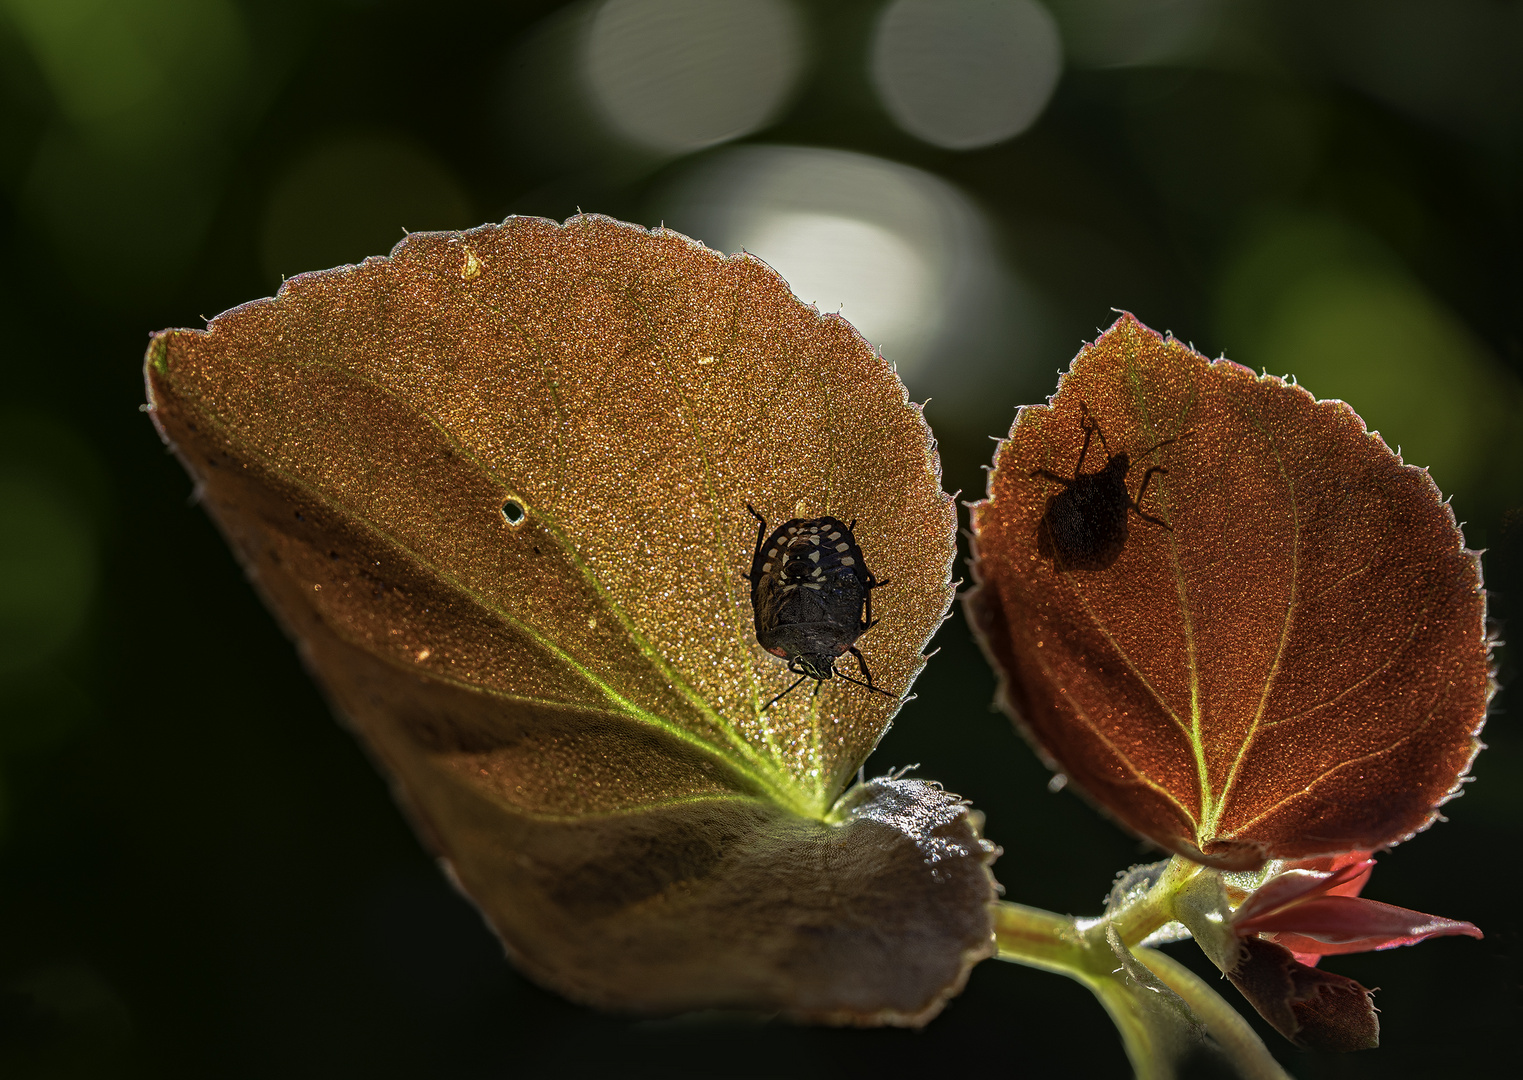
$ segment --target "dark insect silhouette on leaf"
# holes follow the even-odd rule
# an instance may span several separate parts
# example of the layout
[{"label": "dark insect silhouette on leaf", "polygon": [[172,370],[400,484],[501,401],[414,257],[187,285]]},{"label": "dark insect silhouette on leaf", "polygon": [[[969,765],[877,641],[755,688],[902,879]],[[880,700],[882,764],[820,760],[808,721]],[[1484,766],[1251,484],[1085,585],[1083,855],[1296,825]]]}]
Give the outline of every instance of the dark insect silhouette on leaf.
[{"label": "dark insect silhouette on leaf", "polygon": [[[769,708],[807,678],[815,678],[817,686],[835,675],[875,692],[892,696],[874,686],[872,676],[855,641],[878,621],[872,617],[871,591],[888,583],[878,581],[869,569],[854,535],[855,520],[848,525],[833,517],[789,520],[768,535],[766,519],[749,504],[747,508],[760,523],[749,577],[757,640],[768,652],[788,660],[788,670],[800,677],[763,707]],[[856,658],[864,679],[859,681],[835,670],[835,660],[848,653]]]},{"label": "dark insect silhouette on leaf", "polygon": [[[1122,552],[1129,534],[1128,512],[1135,513],[1142,519],[1172,532],[1168,522],[1141,509],[1142,501],[1153,474],[1168,474],[1166,467],[1155,465],[1145,471],[1135,500],[1129,495],[1125,481],[1132,461],[1124,450],[1111,455],[1103,430],[1081,402],[1081,426],[1085,438],[1071,479],[1042,467],[1030,473],[1063,485],[1063,489],[1049,499],[1038,529],[1038,550],[1042,555],[1056,560],[1063,569],[1102,570],[1112,565]],[[1084,474],[1082,467],[1093,437],[1097,433],[1107,454],[1107,464],[1099,471]],[[1177,436],[1157,443],[1143,453],[1150,453],[1183,437]]]},{"label": "dark insect silhouette on leaf", "polygon": [[[972,622],[1002,674],[1002,701],[1056,769],[1135,832],[1185,857],[1223,869],[1252,870],[1272,859],[1318,858],[1398,844],[1432,822],[1475,756],[1492,683],[1479,564],[1427,472],[1404,464],[1345,402],[1319,401],[1302,388],[1223,360],[1213,361],[1125,316],[1075,359],[1048,405],[1024,408],[1000,449],[987,500],[973,508],[979,588],[966,601]],[[1078,468],[1053,484],[1031,478],[1093,444],[1094,419],[1103,417],[1104,437],[1137,454],[1163,434],[1174,434],[1166,489],[1128,498],[1124,471],[1110,458],[1113,479]],[[1073,556],[1103,554],[1094,535],[1075,543],[1058,516],[1104,482],[1111,485],[1105,507],[1123,523],[1135,512],[1167,519],[1163,529],[1137,536],[1107,573],[1065,573]]]}]

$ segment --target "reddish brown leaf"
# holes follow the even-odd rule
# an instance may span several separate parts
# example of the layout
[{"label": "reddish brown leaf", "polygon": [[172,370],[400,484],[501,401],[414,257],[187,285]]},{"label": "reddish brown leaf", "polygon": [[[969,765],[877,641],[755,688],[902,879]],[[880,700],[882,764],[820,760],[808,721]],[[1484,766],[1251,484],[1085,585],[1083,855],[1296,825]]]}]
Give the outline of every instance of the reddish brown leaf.
[{"label": "reddish brown leaf", "polygon": [[391,773],[421,828],[530,974],[580,1000],[641,1011],[740,1006],[857,1023],[923,1023],[961,984],[971,963],[991,952],[989,847],[960,800],[921,780],[880,780],[838,796],[885,729],[898,701],[837,680],[761,709],[792,676],[755,641],[747,580],[757,528],[748,502],[779,524],[796,513],[857,519],[856,538],[885,588],[874,597],[880,623],[859,641],[879,685],[900,695],[923,664],[921,650],[949,606],[955,518],[923,420],[886,363],[843,321],[799,304],[772,270],[746,255],[727,259],[681,236],[582,216],[565,225],[525,218],[456,234],[413,234],[389,258],[288,280],[278,296],[217,316],[205,331],[166,331],[150,347],[147,372],[154,418],[196,479],[204,501],[336,703]]},{"label": "reddish brown leaf", "polygon": [[1241,941],[1237,964],[1225,974],[1263,1017],[1296,1046],[1328,1052],[1348,1052],[1379,1047],[1379,1023],[1369,990],[1350,978],[1299,963],[1286,947],[1252,936]]},{"label": "reddish brown leaf", "polygon": [[[1176,340],[1162,338],[1127,315],[1078,355],[1049,405],[1023,409],[997,457],[988,499],[974,507],[978,586],[966,604],[1003,679],[1002,700],[1046,760],[1130,828],[1172,851],[1227,868],[1394,844],[1428,825],[1470,765],[1492,686],[1479,566],[1427,472],[1403,464],[1349,407],[1224,361],[1211,362]],[[1125,497],[1135,498],[1146,470],[1157,465],[1140,510],[1122,510],[1128,533],[1110,550],[1073,524],[1104,519],[1093,509],[1074,515],[1064,486],[1036,469],[1072,478],[1084,442],[1084,407],[1098,427],[1082,471],[1093,475],[1112,454],[1130,454]]]}]

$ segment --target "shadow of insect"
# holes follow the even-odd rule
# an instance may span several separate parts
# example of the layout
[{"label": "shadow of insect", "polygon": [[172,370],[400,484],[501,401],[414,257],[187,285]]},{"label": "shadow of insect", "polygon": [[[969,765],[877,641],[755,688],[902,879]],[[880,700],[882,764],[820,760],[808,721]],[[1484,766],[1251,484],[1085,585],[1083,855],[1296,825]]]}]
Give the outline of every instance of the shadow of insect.
[{"label": "shadow of insect", "polygon": [[[1038,552],[1065,570],[1104,570],[1114,563],[1123,550],[1129,535],[1129,513],[1171,532],[1170,523],[1142,509],[1142,502],[1150,481],[1155,474],[1167,475],[1169,470],[1160,464],[1149,467],[1144,474],[1135,499],[1130,496],[1125,481],[1132,462],[1125,450],[1111,454],[1103,431],[1091,415],[1085,403],[1079,403],[1084,442],[1071,479],[1041,467],[1029,474],[1062,484],[1062,489],[1049,498],[1038,528]],[[1084,473],[1082,467],[1093,437],[1098,434],[1108,459],[1104,467],[1096,472]],[[1189,431],[1159,442],[1142,453],[1147,454],[1194,433]]]}]

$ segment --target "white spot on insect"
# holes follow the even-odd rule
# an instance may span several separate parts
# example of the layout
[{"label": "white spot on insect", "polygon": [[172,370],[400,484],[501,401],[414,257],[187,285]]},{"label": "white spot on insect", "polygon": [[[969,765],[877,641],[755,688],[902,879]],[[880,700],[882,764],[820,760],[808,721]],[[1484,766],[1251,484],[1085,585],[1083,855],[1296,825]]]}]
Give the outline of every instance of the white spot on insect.
[{"label": "white spot on insect", "polygon": [[776,558],[780,552],[777,548],[773,548],[767,552],[767,558]]},{"label": "white spot on insect", "polygon": [[833,542],[839,540],[842,535],[838,530],[829,534],[828,539]]},{"label": "white spot on insect", "polygon": [[822,585],[813,583],[806,583],[803,587],[818,591],[822,588]]},{"label": "white spot on insect", "polygon": [[809,552],[808,559],[817,564],[820,558],[820,553],[817,549]]},{"label": "white spot on insect", "polygon": [[773,568],[773,563],[769,561],[764,564],[762,568],[764,572],[771,572]]},{"label": "white spot on insect", "polygon": [[854,558],[847,556],[840,559],[840,565],[845,566],[853,566],[855,562]]},{"label": "white spot on insect", "polygon": [[835,550],[843,553],[850,550],[850,544],[842,542],[836,545]]}]

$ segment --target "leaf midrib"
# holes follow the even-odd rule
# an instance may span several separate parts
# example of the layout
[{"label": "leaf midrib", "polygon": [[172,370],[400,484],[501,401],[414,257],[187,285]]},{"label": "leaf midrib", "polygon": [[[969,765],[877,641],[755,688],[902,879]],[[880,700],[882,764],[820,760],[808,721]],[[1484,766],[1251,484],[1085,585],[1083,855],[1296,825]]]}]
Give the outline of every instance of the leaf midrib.
[{"label": "leaf midrib", "polygon": [[[737,748],[753,768],[746,767],[709,742],[676,723],[636,706],[557,644],[464,585],[432,561],[410,548],[364,515],[315,488],[310,482],[278,466],[270,455],[232,437],[231,429],[216,415],[201,408],[201,417],[222,434],[228,445],[238,446],[261,462],[268,471],[325,505],[345,514],[383,542],[402,553],[450,587],[525,636],[605,696],[617,714],[656,729],[719,760],[774,797],[777,803],[805,816],[818,816],[814,808],[801,801],[789,778],[766,761],[756,757],[755,751],[703,702],[700,710],[735,741]],[[680,689],[693,693],[630,626],[627,617],[572,550],[565,553],[597,586],[597,595],[630,635],[644,659],[656,661],[657,670]],[[325,370],[365,383],[394,400],[401,401],[394,392],[371,379],[326,362],[287,360],[287,364]],[[428,422],[481,469],[487,468],[457,444],[433,417],[408,407],[412,413]],[[558,530],[552,530],[559,544],[566,544]],[[565,708],[581,708],[577,703],[564,702]],[[488,475],[502,483],[494,471],[486,470]]]}]

